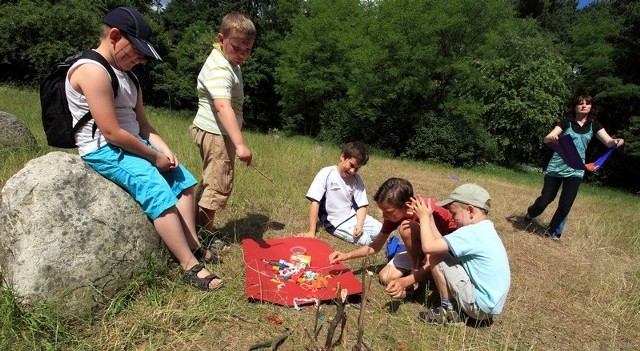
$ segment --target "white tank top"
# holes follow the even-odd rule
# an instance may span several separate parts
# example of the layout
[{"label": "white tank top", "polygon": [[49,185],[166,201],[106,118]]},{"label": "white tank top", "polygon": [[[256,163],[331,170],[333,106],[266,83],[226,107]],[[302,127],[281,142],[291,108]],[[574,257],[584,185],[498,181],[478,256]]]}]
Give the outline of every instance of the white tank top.
[{"label": "white tank top", "polygon": [[[130,79],[127,73],[116,69],[112,67],[119,82],[119,87],[117,96],[114,101],[116,118],[117,118],[121,128],[135,136],[139,135],[139,126],[134,109],[137,101],[137,91],[135,83]],[[85,96],[80,93],[73,88],[69,81],[69,77],[76,68],[83,64],[95,64],[100,66],[108,76],[107,70],[96,61],[88,59],[80,59],[68,70],[65,87],[69,108],[73,118],[73,126],[77,123],[89,110]],[[107,144],[108,143],[98,128],[93,134],[94,119],[92,119],[77,132],[75,137],[80,156],[85,155]]]}]

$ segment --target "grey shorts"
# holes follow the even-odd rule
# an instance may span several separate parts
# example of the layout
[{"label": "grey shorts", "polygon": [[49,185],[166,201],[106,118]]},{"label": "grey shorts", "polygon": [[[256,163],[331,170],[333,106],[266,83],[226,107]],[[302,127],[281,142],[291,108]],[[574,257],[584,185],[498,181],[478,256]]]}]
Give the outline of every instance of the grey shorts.
[{"label": "grey shorts", "polygon": [[459,259],[453,256],[449,253],[443,254],[443,260],[438,266],[438,267],[445,277],[449,288],[454,297],[460,306],[468,316],[477,320],[482,320],[490,318],[490,316],[479,309],[475,297],[475,287],[471,281],[466,271],[460,263]]}]

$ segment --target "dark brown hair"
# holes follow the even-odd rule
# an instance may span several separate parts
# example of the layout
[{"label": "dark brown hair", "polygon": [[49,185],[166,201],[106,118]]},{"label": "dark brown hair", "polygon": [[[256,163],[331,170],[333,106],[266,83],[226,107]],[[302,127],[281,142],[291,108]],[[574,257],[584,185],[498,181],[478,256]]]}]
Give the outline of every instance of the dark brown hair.
[{"label": "dark brown hair", "polygon": [[378,189],[374,196],[374,201],[380,204],[384,203],[399,209],[404,207],[405,203],[411,199],[414,195],[412,185],[408,180],[400,178],[389,178]]},{"label": "dark brown hair", "polygon": [[592,106],[590,111],[587,117],[587,122],[596,121],[596,116],[594,103],[594,99],[589,95],[578,95],[572,102],[568,107],[567,116],[566,118],[569,120],[575,120],[576,116],[576,112],[575,109],[577,105],[584,101]]},{"label": "dark brown hair", "polygon": [[358,141],[350,142],[344,145],[341,151],[341,153],[345,159],[351,158],[355,158],[360,166],[364,166],[368,161],[369,157],[368,152],[365,145]]}]

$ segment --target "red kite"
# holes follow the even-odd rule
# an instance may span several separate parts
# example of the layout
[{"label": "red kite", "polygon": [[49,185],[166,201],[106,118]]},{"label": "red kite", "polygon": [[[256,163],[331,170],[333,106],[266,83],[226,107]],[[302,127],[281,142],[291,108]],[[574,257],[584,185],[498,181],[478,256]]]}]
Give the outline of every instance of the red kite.
[{"label": "red kite", "polygon": [[[245,267],[245,291],[247,298],[295,307],[335,298],[337,284],[340,283],[341,289],[347,289],[348,295],[361,294],[362,286],[351,270],[341,264],[330,264],[328,258],[333,249],[322,240],[309,238],[289,237],[290,238],[272,239],[265,240],[249,238],[242,240],[242,245]],[[305,248],[304,259],[296,259],[296,253],[292,255],[292,248],[299,249],[299,247]]]}]

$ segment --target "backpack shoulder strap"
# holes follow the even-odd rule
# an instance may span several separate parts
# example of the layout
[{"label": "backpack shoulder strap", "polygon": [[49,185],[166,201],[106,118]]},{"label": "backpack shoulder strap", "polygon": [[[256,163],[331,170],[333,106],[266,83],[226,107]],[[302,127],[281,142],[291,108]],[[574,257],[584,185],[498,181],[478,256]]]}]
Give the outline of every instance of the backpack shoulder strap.
[{"label": "backpack shoulder strap", "polygon": [[[118,93],[119,83],[115,72],[111,66],[108,62],[102,55],[97,52],[93,50],[85,50],[77,59],[85,58],[90,59],[99,63],[106,69],[110,77],[111,82],[111,86],[114,94],[114,99]],[[88,122],[92,117],[91,113],[87,112],[75,125],[72,130],[72,134],[74,134]],[[94,123],[93,130],[94,135],[97,127]]]},{"label": "backpack shoulder strap", "polygon": [[117,77],[114,70],[108,62],[102,55],[97,52],[93,50],[85,50],[79,58],[85,58],[90,59],[99,63],[106,69],[111,79],[111,83],[112,89],[114,93],[114,99],[116,95],[117,96],[119,84]]},{"label": "backpack shoulder strap", "polygon": [[129,77],[134,83],[136,87],[136,90],[139,90],[140,88],[140,83],[136,75],[131,71],[128,71],[126,72]]}]

